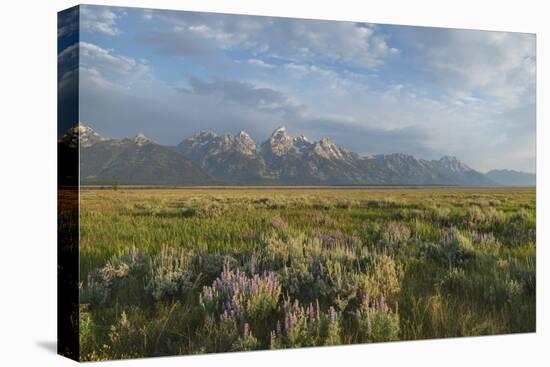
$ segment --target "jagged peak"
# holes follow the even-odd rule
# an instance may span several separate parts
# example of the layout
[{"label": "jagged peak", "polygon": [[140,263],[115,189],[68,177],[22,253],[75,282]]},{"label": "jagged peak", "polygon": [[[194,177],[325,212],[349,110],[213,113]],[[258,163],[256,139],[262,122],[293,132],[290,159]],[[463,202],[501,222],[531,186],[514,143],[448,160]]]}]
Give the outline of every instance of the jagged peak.
[{"label": "jagged peak", "polygon": [[80,133],[78,134],[87,133],[95,134],[99,136],[100,135],[96,133],[94,129],[87,125],[82,122],[77,122],[73,127],[69,129],[66,133],[67,134],[72,133],[70,134]]},{"label": "jagged peak", "polygon": [[323,137],[319,142],[321,145],[328,146],[333,146],[334,144],[331,139],[327,137]]},{"label": "jagged peak", "polygon": [[342,150],[342,148],[335,144],[331,139],[327,137],[324,137],[314,144],[319,147],[326,150],[332,150],[336,152]]},{"label": "jagged peak", "polygon": [[339,159],[343,159],[348,153],[348,151],[338,146],[332,142],[332,140],[327,137],[324,137],[314,145],[314,152],[319,155],[330,159],[334,158]]},{"label": "jagged peak", "polygon": [[456,172],[464,171],[468,171],[473,170],[463,162],[458,159],[457,157],[449,155],[446,155],[442,157],[437,161],[436,162],[444,167],[445,169]]},{"label": "jagged peak", "polygon": [[270,140],[289,140],[291,139],[287,132],[285,127],[284,126],[280,126],[273,131],[270,137]]},{"label": "jagged peak", "polygon": [[196,136],[209,138],[213,138],[217,137],[217,134],[214,132],[210,130],[201,130]]},{"label": "jagged peak", "polygon": [[300,142],[311,143],[311,142],[305,135],[301,134],[300,135],[294,138],[294,140]]},{"label": "jagged peak", "polygon": [[243,153],[247,154],[248,155],[252,155],[255,153],[257,146],[256,147],[256,142],[252,139],[248,133],[243,130],[242,130],[234,137],[237,148]]},{"label": "jagged peak", "polygon": [[154,141],[146,136],[141,132],[137,133],[132,140],[133,142],[139,146],[142,146],[148,144],[154,143]]},{"label": "jagged peak", "polygon": [[443,155],[439,160],[439,161],[444,162],[460,162],[460,160],[455,156],[447,155]]},{"label": "jagged peak", "polygon": [[248,133],[246,131],[242,130],[235,136],[242,139],[251,140],[252,140],[252,139]]},{"label": "jagged peak", "polygon": [[293,139],[288,135],[284,126],[281,126],[275,129],[267,141],[262,144],[262,149],[266,149],[270,151],[273,155],[278,156],[282,156],[289,152],[293,147]]},{"label": "jagged peak", "polygon": [[95,132],[91,127],[82,122],[78,122],[75,126],[76,129],[80,132],[86,132],[90,131]]},{"label": "jagged peak", "polygon": [[390,158],[399,159],[408,159],[406,160],[412,159],[417,160],[417,158],[412,155],[404,153],[390,153],[388,154],[383,154],[379,155],[386,159],[392,159]]},{"label": "jagged peak", "polygon": [[89,147],[96,143],[96,142],[110,140],[109,138],[104,137],[99,134],[93,129],[82,122],[78,122],[64,134],[60,141],[73,147],[81,146],[82,147]]}]

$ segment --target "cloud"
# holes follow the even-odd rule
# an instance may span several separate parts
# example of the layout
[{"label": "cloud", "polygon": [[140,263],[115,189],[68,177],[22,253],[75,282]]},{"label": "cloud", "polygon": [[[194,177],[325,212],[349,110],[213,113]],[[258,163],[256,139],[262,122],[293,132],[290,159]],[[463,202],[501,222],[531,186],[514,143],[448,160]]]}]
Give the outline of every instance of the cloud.
[{"label": "cloud", "polygon": [[247,130],[255,139],[265,139],[274,128],[284,123],[284,116],[272,109],[254,108],[231,99],[227,99],[209,92],[199,93],[177,91],[171,86],[158,80],[153,80],[143,89],[104,88],[91,82],[83,83],[81,93],[81,119],[103,134],[119,138],[132,135],[140,131],[157,141],[169,145],[174,145],[204,129],[211,130],[221,133],[227,132],[236,133],[240,130]]},{"label": "cloud", "polygon": [[98,33],[113,36],[119,34],[120,31],[116,24],[118,19],[120,16],[113,8],[101,6],[80,5],[80,27],[85,31],[92,33]]},{"label": "cloud", "polygon": [[213,41],[219,48],[225,49],[233,47],[240,45],[248,39],[249,35],[242,33],[233,33],[229,32],[222,28],[204,24],[197,25],[191,25],[187,27],[181,27],[181,29],[192,33],[196,37],[202,38]]},{"label": "cloud", "polygon": [[208,82],[203,81],[197,78],[189,78],[189,89],[181,88],[178,90],[185,93],[191,93],[199,95],[212,95],[227,101],[234,102],[247,107],[256,109],[260,111],[265,112],[280,114],[287,117],[291,117],[295,118],[303,113],[306,107],[304,105],[294,102],[282,93],[271,88],[255,86],[248,82],[233,80],[224,80],[220,79]]},{"label": "cloud", "polygon": [[272,69],[276,66],[265,62],[262,60],[254,58],[252,58],[247,60],[247,63],[254,66],[261,67],[259,68]]},{"label": "cloud", "polygon": [[376,154],[404,153],[430,159],[440,157],[441,153],[429,147],[429,142],[432,137],[428,129],[413,126],[409,126],[401,128],[395,128],[373,127],[360,121],[346,121],[340,118],[306,118],[291,125],[290,132],[301,133],[314,139],[320,139],[323,137],[329,137],[336,143],[344,147],[361,155]]},{"label": "cloud", "polygon": [[143,18],[146,20],[151,20],[153,18],[153,14],[154,10],[150,9],[143,9]]},{"label": "cloud", "polygon": [[300,64],[291,62],[284,64],[284,68],[286,69],[295,75],[301,77],[314,75],[321,76],[336,76],[337,74],[332,70],[325,68],[312,64]]},{"label": "cloud", "polygon": [[[65,64],[63,63],[77,62],[79,53],[78,48],[79,50],[79,45],[80,44],[76,43],[67,47],[60,52],[58,54],[58,62]],[[73,65],[76,67],[77,65],[78,64]]]},{"label": "cloud", "polygon": [[397,49],[388,45],[384,35],[375,27],[371,25],[348,22],[339,22],[311,20],[284,19],[278,26],[266,31],[267,36],[265,42],[270,45],[266,52],[272,56],[301,63],[325,61],[325,62],[369,68],[380,66],[389,57],[398,53]]},{"label": "cloud", "polygon": [[404,32],[409,36],[409,40],[417,50],[416,62],[421,64],[421,70],[432,82],[440,86],[457,102],[468,103],[481,98],[498,103],[500,108],[513,108],[522,103],[534,99],[536,63],[535,37],[531,34],[507,32],[500,32],[448,29],[437,29],[437,32],[431,29],[415,28],[413,32]]},{"label": "cloud", "polygon": [[[245,49],[253,54],[295,62],[323,61],[332,63],[352,65],[367,68],[379,67],[387,58],[398,53],[397,49],[388,45],[385,35],[375,26],[362,23],[267,17],[256,17],[208,13],[149,11],[147,15],[172,29],[163,43],[162,50],[189,55],[189,48],[180,46],[182,41],[187,46],[191,40],[197,40],[199,44],[206,48],[222,50]],[[152,40],[147,35],[144,40]]]},{"label": "cloud", "polygon": [[89,75],[97,82],[100,78],[106,80],[98,85],[106,86],[111,85],[129,86],[133,82],[151,77],[149,64],[142,60],[138,61],[130,57],[117,54],[113,50],[109,50],[88,42],[80,42],[78,47],[80,56],[80,66],[85,75]]},{"label": "cloud", "polygon": [[[259,87],[247,82],[232,80],[221,80],[205,81],[195,78],[190,78],[188,87],[179,89],[182,94],[207,97],[216,97],[209,100],[210,110],[225,110],[229,103],[238,104],[243,116],[249,115],[249,111],[254,110],[275,117],[263,123],[262,127],[257,126],[254,131],[263,140],[275,127],[285,124],[291,133],[302,133],[314,139],[319,139],[325,136],[331,137],[335,142],[361,154],[376,153],[389,153],[400,152],[417,155],[423,157],[439,157],[438,153],[429,147],[429,142],[432,137],[427,129],[410,126],[395,128],[373,127],[364,121],[353,119],[349,120],[342,116],[328,117],[313,116],[310,112],[311,108],[304,105],[293,102],[290,97],[279,91],[265,87]],[[227,121],[227,128],[231,130],[239,130],[243,128],[243,124],[248,125],[246,116],[240,121],[238,117],[232,121]],[[280,115],[284,120],[275,118]]]},{"label": "cloud", "polygon": [[171,31],[161,30],[153,30],[141,35],[137,37],[138,41],[148,44],[158,51],[164,54],[173,56],[194,57],[216,59],[223,57],[220,51],[203,42],[191,33],[179,27],[174,27]]},{"label": "cloud", "polygon": [[74,7],[63,11],[58,14],[58,38],[69,37],[73,35],[78,31],[79,23],[79,7]]}]

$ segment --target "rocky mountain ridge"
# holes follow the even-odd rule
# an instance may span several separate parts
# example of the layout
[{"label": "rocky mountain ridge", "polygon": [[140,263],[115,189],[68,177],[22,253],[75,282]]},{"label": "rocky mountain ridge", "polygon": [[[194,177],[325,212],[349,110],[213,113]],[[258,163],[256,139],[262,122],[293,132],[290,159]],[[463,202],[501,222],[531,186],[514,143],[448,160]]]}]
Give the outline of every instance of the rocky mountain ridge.
[{"label": "rocky mountain ridge", "polygon": [[185,185],[235,184],[318,185],[436,185],[491,186],[500,184],[488,176],[471,168],[455,157],[445,156],[438,160],[427,160],[401,153],[362,156],[334,143],[330,138],[325,137],[318,141],[313,141],[302,135],[295,137],[290,136],[284,127],[278,127],[262,144],[257,144],[247,132],[219,135],[211,131],[202,131],[184,140],[175,147],[162,146],[141,133],[132,138],[114,139],[103,137],[84,124],[79,124],[70,130],[59,140],[59,144],[74,146],[80,141],[80,159],[81,182],[85,184],[103,184],[112,181],[130,184]]}]

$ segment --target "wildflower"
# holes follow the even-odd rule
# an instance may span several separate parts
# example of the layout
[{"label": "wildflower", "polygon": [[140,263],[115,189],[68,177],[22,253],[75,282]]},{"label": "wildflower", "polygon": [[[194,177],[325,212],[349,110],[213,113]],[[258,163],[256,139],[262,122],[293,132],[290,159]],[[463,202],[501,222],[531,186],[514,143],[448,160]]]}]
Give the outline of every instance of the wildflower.
[{"label": "wildflower", "polygon": [[329,318],[331,323],[335,323],[337,319],[337,314],[333,306],[330,306],[328,313],[329,313]]}]

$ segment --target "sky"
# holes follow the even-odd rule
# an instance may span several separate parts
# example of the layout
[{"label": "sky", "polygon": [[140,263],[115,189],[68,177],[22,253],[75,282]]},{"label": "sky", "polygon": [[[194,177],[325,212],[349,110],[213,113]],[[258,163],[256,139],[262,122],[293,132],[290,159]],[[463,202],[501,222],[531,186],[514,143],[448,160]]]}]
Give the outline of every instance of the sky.
[{"label": "sky", "polygon": [[[444,155],[456,156],[473,168],[483,172],[493,169],[511,169],[535,172],[535,81],[536,65],[535,34],[388,25],[321,20],[314,20],[96,6],[80,6],[79,67],[80,120],[103,135],[120,138],[142,133],[162,144],[173,145],[201,130],[211,130],[217,133],[246,131],[258,142],[265,140],[276,127],[284,125],[292,136],[303,134],[311,139],[330,138],[336,143],[362,155],[400,152],[426,159],[437,159]],[[60,51],[60,57],[69,57],[69,48]]]}]

